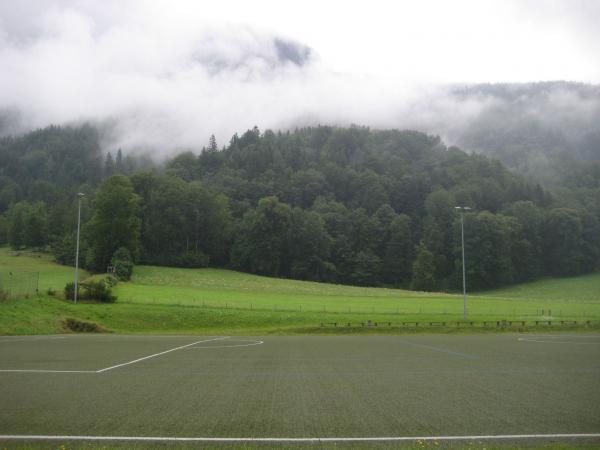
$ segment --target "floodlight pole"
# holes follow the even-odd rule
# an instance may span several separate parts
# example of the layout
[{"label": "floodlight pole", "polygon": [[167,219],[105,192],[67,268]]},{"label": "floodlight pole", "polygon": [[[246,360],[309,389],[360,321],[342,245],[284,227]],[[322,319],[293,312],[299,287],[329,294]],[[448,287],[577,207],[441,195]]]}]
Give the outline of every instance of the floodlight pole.
[{"label": "floodlight pole", "polygon": [[77,303],[78,289],[78,269],[79,247],[80,233],[81,199],[86,195],[82,193],[78,193],[78,214],[77,229],[76,252],[75,268],[74,283],[74,303]]},{"label": "floodlight pole", "polygon": [[462,260],[462,267],[463,285],[464,315],[464,319],[467,320],[468,316],[467,298],[466,289],[466,281],[465,258],[464,235],[464,212],[472,209],[468,207],[461,207],[459,206],[454,208],[460,212],[461,222],[461,226]]}]

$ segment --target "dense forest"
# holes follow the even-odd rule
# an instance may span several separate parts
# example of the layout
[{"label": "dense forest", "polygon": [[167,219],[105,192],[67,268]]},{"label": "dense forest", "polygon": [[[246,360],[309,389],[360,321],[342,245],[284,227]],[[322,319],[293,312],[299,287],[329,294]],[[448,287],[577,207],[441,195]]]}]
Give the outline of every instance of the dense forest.
[{"label": "dense forest", "polygon": [[461,285],[461,245],[459,205],[472,208],[464,217],[467,278],[470,289],[484,289],[547,276],[566,276],[590,272],[600,269],[600,162],[566,165],[560,175],[565,181],[549,190],[486,156],[466,153],[455,147],[446,147],[439,138],[414,131],[377,130],[361,127],[342,128],[323,126],[298,129],[290,133],[249,130],[220,149],[214,137],[200,151],[181,153],[159,165],[143,157],[102,151],[98,131],[90,125],[75,127],[51,127],[18,137],[0,139],[0,243],[17,248],[34,247],[51,249],[57,260],[68,265],[74,263],[78,192],[86,194],[81,201],[82,213],[81,265],[101,273],[120,261],[186,267],[218,266],[272,276],[352,284],[397,286],[421,290],[457,290]]},{"label": "dense forest", "polygon": [[487,155],[499,160],[512,169],[543,182],[545,186],[558,187],[573,180],[568,177],[591,162],[600,162],[600,85],[561,81],[531,83],[506,83],[482,84],[448,87],[447,101],[459,108],[469,109],[469,105],[476,105],[480,108],[474,117],[458,121],[451,117],[444,118],[437,129],[444,129],[446,137],[464,149]]}]

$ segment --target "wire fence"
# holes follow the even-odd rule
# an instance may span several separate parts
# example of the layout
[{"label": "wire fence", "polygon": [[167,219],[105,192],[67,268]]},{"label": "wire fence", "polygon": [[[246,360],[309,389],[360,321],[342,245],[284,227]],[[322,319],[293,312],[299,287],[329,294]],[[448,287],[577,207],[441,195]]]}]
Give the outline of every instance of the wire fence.
[{"label": "wire fence", "polygon": [[365,322],[321,322],[319,326],[321,328],[411,328],[415,329],[419,328],[423,329],[438,328],[505,328],[518,328],[563,327],[575,327],[598,328],[600,324],[599,320],[503,320],[473,321],[409,321],[398,322],[374,321],[369,320]]},{"label": "wire fence", "polygon": [[[418,320],[422,318],[439,317],[441,321],[460,320],[463,316],[462,304],[455,307],[428,306],[424,304],[414,304],[410,307],[402,306],[395,307],[383,306],[354,306],[296,303],[269,303],[262,301],[213,301],[200,299],[176,301],[149,298],[142,301],[125,298],[117,300],[121,303],[161,305],[168,306],[193,307],[215,310],[228,310],[281,313],[300,313],[322,315],[350,315],[404,317],[413,317]],[[532,308],[525,305],[517,308],[473,308],[469,313],[469,317],[476,318],[481,321],[490,318],[501,317],[508,320],[550,320],[589,319],[598,317],[598,312],[596,308],[576,310],[570,309]]]},{"label": "wire fence", "polygon": [[0,299],[9,299],[26,298],[37,295],[39,288],[39,272],[15,271],[0,271]]}]

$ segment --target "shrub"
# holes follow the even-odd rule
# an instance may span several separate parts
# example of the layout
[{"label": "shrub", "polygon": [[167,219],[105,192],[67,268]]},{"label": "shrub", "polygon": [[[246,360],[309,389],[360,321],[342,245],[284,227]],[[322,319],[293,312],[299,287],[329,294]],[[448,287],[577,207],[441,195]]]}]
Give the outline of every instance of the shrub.
[{"label": "shrub", "polygon": [[110,275],[106,275],[104,278],[104,282],[106,283],[108,287],[112,287],[117,285],[119,281],[119,280],[116,276]]},{"label": "shrub", "polygon": [[[118,297],[112,295],[111,284],[107,279],[102,279],[100,280],[89,280],[78,283],[78,299],[97,300],[106,303],[114,303]],[[69,282],[65,287],[64,293],[67,300],[73,299],[74,295],[74,282]]]},{"label": "shrub", "polygon": [[[65,286],[64,291],[64,295],[65,299],[70,300],[74,299],[74,282],[68,282]],[[80,291],[78,288],[78,296],[79,298]]]},{"label": "shrub", "polygon": [[79,332],[100,332],[104,331],[99,325],[93,322],[87,322],[72,318],[67,318],[63,323],[64,327],[72,331]]},{"label": "shrub", "polygon": [[133,271],[133,263],[132,259],[131,254],[128,249],[124,247],[119,247],[114,253],[111,259],[111,265],[113,266],[115,275],[119,280],[126,281],[130,279]]},{"label": "shrub", "polygon": [[94,280],[90,281],[86,281],[81,283],[82,287],[85,292],[85,299],[97,300],[106,303],[114,303],[116,300],[116,296],[112,295],[112,291],[108,284],[105,280],[101,280],[97,281]]}]

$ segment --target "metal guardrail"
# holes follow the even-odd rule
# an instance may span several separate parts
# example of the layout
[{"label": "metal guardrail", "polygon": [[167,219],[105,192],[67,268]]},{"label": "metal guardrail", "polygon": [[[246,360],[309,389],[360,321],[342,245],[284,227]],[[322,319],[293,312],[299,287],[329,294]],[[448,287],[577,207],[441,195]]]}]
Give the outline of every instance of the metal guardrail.
[{"label": "metal guardrail", "polygon": [[537,320],[533,321],[513,320],[498,320],[494,321],[483,321],[479,322],[473,321],[405,321],[396,323],[390,322],[380,322],[371,321],[354,323],[350,322],[324,322],[320,324],[321,328],[401,328],[438,328],[442,327],[449,328],[505,328],[535,326],[535,327],[546,326],[550,327],[555,326],[563,327],[568,326],[600,326],[600,321],[586,320]]}]

